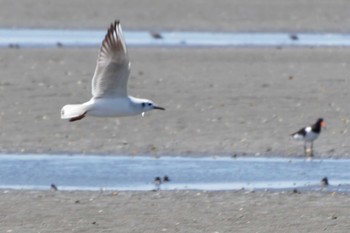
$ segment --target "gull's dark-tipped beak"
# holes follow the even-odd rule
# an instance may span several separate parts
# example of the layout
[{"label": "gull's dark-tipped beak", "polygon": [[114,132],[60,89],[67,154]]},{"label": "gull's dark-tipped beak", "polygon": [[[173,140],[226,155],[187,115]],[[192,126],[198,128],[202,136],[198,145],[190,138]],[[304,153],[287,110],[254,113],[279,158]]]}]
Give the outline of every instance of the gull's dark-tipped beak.
[{"label": "gull's dark-tipped beak", "polygon": [[153,106],[153,109],[161,110],[165,110],[165,108],[158,106]]}]

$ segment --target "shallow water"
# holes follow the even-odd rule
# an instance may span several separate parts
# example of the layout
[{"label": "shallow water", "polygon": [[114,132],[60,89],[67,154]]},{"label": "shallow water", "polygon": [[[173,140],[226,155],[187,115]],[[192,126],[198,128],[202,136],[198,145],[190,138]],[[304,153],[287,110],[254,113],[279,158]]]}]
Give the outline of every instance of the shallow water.
[{"label": "shallow water", "polygon": [[214,158],[204,157],[200,158],[184,157],[162,157],[157,159],[149,157],[91,156],[41,155],[1,155],[0,160],[0,188],[29,189],[49,189],[51,183],[56,184],[59,189],[70,190],[98,190],[102,188],[109,190],[151,190],[156,188],[152,181],[158,176],[162,177],[166,175],[170,177],[171,182],[160,185],[161,190],[186,189],[215,190],[260,189],[290,189],[294,188],[312,190],[321,190],[320,181],[323,177],[327,176],[331,185],[326,190],[333,191],[350,192],[350,160],[332,160],[328,159],[322,160],[287,159],[277,158],[232,158],[226,157]]},{"label": "shallow water", "polygon": [[[299,33],[295,34],[285,33],[270,33],[266,32],[256,33],[220,32],[177,31],[161,31],[156,34],[161,38],[156,38],[148,31],[133,31],[124,31],[127,46],[158,47],[242,47],[248,46],[271,47],[287,47],[334,46],[339,47],[350,46],[350,34],[334,33]],[[0,29],[0,47],[67,47],[99,47],[102,40],[106,32],[105,30],[66,30],[44,29]]]}]

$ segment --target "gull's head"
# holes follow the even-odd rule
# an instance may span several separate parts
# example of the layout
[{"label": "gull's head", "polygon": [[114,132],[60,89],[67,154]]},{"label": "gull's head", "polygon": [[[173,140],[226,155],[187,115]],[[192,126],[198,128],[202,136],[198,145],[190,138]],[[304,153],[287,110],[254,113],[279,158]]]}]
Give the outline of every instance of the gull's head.
[{"label": "gull's head", "polygon": [[143,99],[145,100],[142,100],[140,104],[141,106],[142,111],[145,112],[153,110],[165,110],[165,108],[158,106],[150,100],[149,100]]}]

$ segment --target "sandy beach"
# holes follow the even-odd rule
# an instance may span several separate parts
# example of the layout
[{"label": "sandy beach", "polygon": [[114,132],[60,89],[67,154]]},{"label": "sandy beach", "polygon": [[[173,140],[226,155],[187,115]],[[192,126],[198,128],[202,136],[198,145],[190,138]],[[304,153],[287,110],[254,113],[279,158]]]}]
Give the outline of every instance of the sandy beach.
[{"label": "sandy beach", "polygon": [[5,101],[0,102],[2,129],[0,135],[0,151],[8,153],[63,153],[129,155],[227,155],[242,154],[278,156],[302,156],[302,143],[291,140],[289,135],[307,124],[311,124],[319,117],[324,117],[327,126],[315,144],[315,157],[349,156],[349,139],[348,135],[350,111],[348,107],[348,62],[350,58],[350,50],[325,48],[293,49],[244,48],[216,49],[161,49],[133,48],[129,50],[132,63],[132,72],[129,84],[129,94],[149,98],[168,110],[162,112],[150,112],[143,118],[139,116],[129,118],[109,119],[88,118],[72,123],[58,119],[61,106],[70,103],[80,103],[90,98],[90,82],[94,69],[97,49],[3,49],[0,56],[2,73],[0,97]]},{"label": "sandy beach", "polygon": [[348,195],[325,193],[309,193],[297,194],[289,192],[276,193],[262,192],[254,193],[242,191],[234,192],[208,192],[196,191],[162,192],[71,192],[11,191],[7,192],[1,191],[0,196],[0,203],[2,211],[0,222],[0,232],[85,232],[89,233],[102,232],[142,232],[146,233],[161,232],[199,232],[218,233],[240,232],[244,233],[259,232],[288,232],[292,233],[311,232],[326,232],[339,233],[348,231],[350,219],[348,213],[350,202]]},{"label": "sandy beach", "polygon": [[[168,110],[164,112],[151,112],[142,117],[111,119],[87,118],[73,124],[59,119],[61,106],[70,103],[80,103],[90,99],[90,83],[95,67],[98,48],[84,49],[7,49],[0,52],[0,153],[90,154],[171,156],[176,155],[207,156],[238,155],[302,157],[302,144],[291,140],[289,134],[323,116],[327,126],[315,144],[315,157],[350,157],[349,125],[350,121],[349,96],[349,70],[350,52],[348,48],[206,48],[198,49],[129,48],[132,70],[129,82],[129,94],[149,98]],[[321,192],[212,192],[197,191],[147,192],[65,192],[0,190],[0,231],[17,233],[52,232],[202,232],[214,233],[237,232],[347,232],[350,226],[349,214],[350,200],[348,194]],[[350,32],[349,2],[344,0],[280,1],[269,0],[231,1],[227,0],[209,1],[107,1],[0,0],[0,28],[59,28],[104,29],[116,18],[120,19],[125,30],[181,30],[259,32]]]},{"label": "sandy beach", "polygon": [[311,0],[307,1],[301,0],[290,1],[284,0],[250,0],[246,1],[236,0],[228,0],[204,1],[200,0],[178,1],[148,0],[144,1],[112,0],[93,1],[89,0],[77,0],[71,1],[65,0],[58,2],[54,0],[23,0],[14,2],[9,0],[0,0],[0,26],[18,28],[22,27],[43,28],[92,28],[105,29],[107,24],[116,18],[120,19],[125,27],[130,29],[169,30],[175,30],[245,31],[249,32],[262,31],[321,32],[325,31],[340,32],[350,32],[350,19],[348,15],[350,4],[347,0]]},{"label": "sandy beach", "polygon": [[[129,82],[129,94],[152,99],[168,110],[164,112],[152,112],[143,117],[108,119],[88,118],[72,124],[59,119],[59,111],[64,104],[86,102],[90,97],[90,82],[94,71],[98,49],[2,49],[0,56],[0,67],[2,76],[0,82],[0,124],[0,153],[52,153],[132,155],[237,155],[302,156],[302,143],[293,142],[289,135],[300,128],[313,123],[320,117],[324,117],[327,127],[315,145],[315,154],[319,157],[349,156],[349,140],[348,133],[350,118],[347,98],[350,85],[348,77],[350,50],[342,48],[248,48],[194,49],[129,48],[132,70]],[[100,2],[86,1],[38,1],[27,0],[18,2],[0,1],[0,27],[59,28],[92,28],[105,29],[114,18],[120,18],[125,29],[170,30],[282,31],[287,32],[324,31],[347,32],[349,28],[347,13],[350,5],[345,1],[293,1],[268,1],[264,4],[257,0],[246,1],[188,1],[178,4],[161,1],[146,1],[138,4],[128,1],[104,1]],[[37,4],[44,10],[37,11],[29,6]],[[26,21],[15,15],[25,15]]]}]

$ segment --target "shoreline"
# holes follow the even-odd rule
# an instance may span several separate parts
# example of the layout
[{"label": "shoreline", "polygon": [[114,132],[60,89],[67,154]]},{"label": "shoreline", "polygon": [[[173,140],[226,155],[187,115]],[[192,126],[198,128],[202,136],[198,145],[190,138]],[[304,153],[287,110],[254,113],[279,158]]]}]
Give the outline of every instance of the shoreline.
[{"label": "shoreline", "polygon": [[180,154],[145,154],[147,153],[139,154],[116,154],[102,153],[98,154],[94,153],[77,153],[73,152],[67,153],[68,152],[56,153],[44,153],[34,151],[32,152],[4,151],[6,152],[0,152],[0,156],[7,156],[11,155],[16,156],[75,156],[92,157],[96,156],[107,157],[116,157],[143,158],[153,158],[157,159],[166,158],[183,158],[198,159],[209,158],[218,159],[222,158],[231,159],[248,159],[252,158],[257,159],[287,159],[314,160],[349,160],[350,158],[348,155],[328,155],[315,156],[311,157],[302,155],[292,155],[288,154],[284,155],[269,154],[251,153],[234,153],[231,155],[225,153],[221,154],[217,153],[211,154],[202,154],[196,153],[188,154],[184,153]]}]

